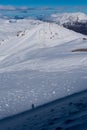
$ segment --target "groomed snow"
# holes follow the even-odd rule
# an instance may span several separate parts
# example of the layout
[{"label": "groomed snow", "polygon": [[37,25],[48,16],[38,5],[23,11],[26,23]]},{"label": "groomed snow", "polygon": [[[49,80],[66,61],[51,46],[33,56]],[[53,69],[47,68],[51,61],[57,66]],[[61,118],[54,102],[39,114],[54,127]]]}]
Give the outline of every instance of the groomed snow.
[{"label": "groomed snow", "polygon": [[17,20],[14,22],[9,22],[8,20],[4,20],[4,24],[0,24],[0,34],[3,34],[0,38],[1,43],[0,46],[0,119],[20,112],[31,109],[34,103],[35,107],[62,97],[87,89],[87,54],[86,52],[82,52],[74,53],[71,51],[74,49],[83,48],[87,48],[87,40],[82,39],[87,37],[69,30],[55,24],[51,23],[42,22],[37,20],[30,20],[26,19],[24,20]]}]

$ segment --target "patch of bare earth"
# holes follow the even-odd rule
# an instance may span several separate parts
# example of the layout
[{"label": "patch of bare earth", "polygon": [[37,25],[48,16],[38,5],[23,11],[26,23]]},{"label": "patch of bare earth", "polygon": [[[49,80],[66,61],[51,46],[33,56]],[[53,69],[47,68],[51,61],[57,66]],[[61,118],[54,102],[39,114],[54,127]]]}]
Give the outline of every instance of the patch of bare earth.
[{"label": "patch of bare earth", "polygon": [[87,48],[82,48],[78,49],[72,50],[72,52],[87,52]]}]

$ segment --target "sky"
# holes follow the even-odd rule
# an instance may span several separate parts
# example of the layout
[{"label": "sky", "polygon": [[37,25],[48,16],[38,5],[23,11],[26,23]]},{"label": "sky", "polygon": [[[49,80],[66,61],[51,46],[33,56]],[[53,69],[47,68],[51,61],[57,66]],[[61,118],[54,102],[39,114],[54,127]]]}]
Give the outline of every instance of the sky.
[{"label": "sky", "polygon": [[87,5],[87,0],[0,0],[0,5],[6,5],[21,6],[65,6],[69,5],[73,6],[71,5],[77,6],[81,5],[79,6],[83,5],[81,6]]}]

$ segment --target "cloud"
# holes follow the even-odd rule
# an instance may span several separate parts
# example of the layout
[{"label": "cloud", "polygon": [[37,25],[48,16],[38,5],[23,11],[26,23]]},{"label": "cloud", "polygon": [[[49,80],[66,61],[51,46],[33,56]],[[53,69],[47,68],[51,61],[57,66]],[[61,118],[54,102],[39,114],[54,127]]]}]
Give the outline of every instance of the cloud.
[{"label": "cloud", "polygon": [[82,12],[87,12],[87,6],[57,6],[59,7],[55,6],[57,7],[42,6],[35,7],[23,6],[19,6],[5,5],[0,5],[0,10],[14,11],[17,10],[21,11],[34,10],[56,10],[58,12],[66,12],[64,11],[69,12],[79,12],[77,11]]},{"label": "cloud", "polygon": [[0,10],[28,10],[30,8],[26,6],[24,6],[17,7],[9,5],[5,6],[6,5],[0,5]]},{"label": "cloud", "polygon": [[9,6],[11,5],[6,6],[0,5],[0,10],[15,10],[15,7],[13,6]]},{"label": "cloud", "polygon": [[16,9],[23,10],[28,10],[30,8],[26,6],[21,6]]},{"label": "cloud", "polygon": [[35,7],[23,6],[19,6],[5,5],[0,5],[0,10],[49,10],[54,9],[54,8],[47,6],[40,6],[36,7],[35,5]]}]

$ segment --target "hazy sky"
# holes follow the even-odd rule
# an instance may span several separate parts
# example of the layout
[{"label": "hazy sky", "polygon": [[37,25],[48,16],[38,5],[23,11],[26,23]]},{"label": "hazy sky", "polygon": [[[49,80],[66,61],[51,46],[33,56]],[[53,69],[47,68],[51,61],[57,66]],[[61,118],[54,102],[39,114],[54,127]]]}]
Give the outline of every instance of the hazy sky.
[{"label": "hazy sky", "polygon": [[30,6],[55,6],[64,5],[62,6],[67,5],[77,5],[75,6],[82,5],[87,5],[87,0],[0,0],[0,5],[9,5],[22,6],[27,6],[25,5]]}]

